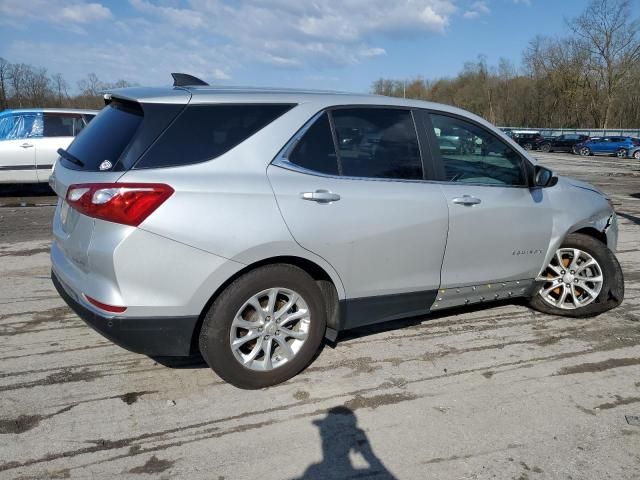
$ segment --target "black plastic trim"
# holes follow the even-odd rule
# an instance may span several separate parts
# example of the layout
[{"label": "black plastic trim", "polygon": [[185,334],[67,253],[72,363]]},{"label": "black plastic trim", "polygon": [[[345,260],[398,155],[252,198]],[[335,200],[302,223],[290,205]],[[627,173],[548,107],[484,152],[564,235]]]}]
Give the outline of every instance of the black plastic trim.
[{"label": "black plastic trim", "polygon": [[344,330],[413,316],[428,314],[437,296],[437,289],[415,292],[348,299],[340,301],[340,314],[341,320],[340,330]]},{"label": "black plastic trim", "polygon": [[14,170],[18,171],[42,169],[50,169],[54,166],[52,164],[44,165],[39,165],[29,164],[27,165],[14,165],[0,166],[0,171],[9,171]]},{"label": "black plastic trim", "polygon": [[192,337],[198,320],[198,316],[173,317],[147,317],[131,318],[109,317],[102,316],[86,308],[69,295],[52,269],[51,278],[55,287],[62,298],[69,306],[85,323],[103,336],[121,347],[133,352],[153,356],[188,356],[192,353],[191,346]]}]

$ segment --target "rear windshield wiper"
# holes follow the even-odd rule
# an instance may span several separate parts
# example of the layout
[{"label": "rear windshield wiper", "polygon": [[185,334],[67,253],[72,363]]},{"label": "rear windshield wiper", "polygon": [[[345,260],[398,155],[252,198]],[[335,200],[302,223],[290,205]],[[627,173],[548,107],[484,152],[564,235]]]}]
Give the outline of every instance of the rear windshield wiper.
[{"label": "rear windshield wiper", "polygon": [[82,161],[67,151],[61,148],[60,147],[57,151],[58,155],[67,160],[81,167],[83,167],[86,165]]}]

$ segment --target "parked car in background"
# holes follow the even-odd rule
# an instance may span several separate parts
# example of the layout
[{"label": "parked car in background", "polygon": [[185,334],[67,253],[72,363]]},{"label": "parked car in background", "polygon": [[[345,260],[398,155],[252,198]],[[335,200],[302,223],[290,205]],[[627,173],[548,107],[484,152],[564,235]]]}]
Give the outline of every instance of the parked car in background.
[{"label": "parked car in background", "polygon": [[58,109],[20,109],[0,111],[0,183],[28,183],[47,182],[54,163],[58,157],[57,150],[68,146],[74,138],[91,120],[99,112],[92,110]]},{"label": "parked car in background", "polygon": [[512,133],[511,138],[515,141],[521,146],[527,150],[532,150],[537,149],[539,144],[545,140],[539,131],[521,130],[513,130]]},{"label": "parked car in background", "polygon": [[591,138],[587,135],[579,134],[564,134],[559,136],[550,138],[546,138],[540,142],[537,146],[538,149],[543,152],[573,152],[574,148],[576,144],[585,142]]},{"label": "parked car in background", "polygon": [[[53,221],[52,279],[62,298],[95,330],[129,350],[154,356],[180,356],[200,352],[208,364],[225,380],[243,388],[259,388],[279,383],[300,372],[315,356],[324,336],[335,342],[339,331],[454,307],[522,297],[540,312],[586,318],[616,307],[624,297],[623,273],[614,254],[618,233],[615,213],[606,196],[589,183],[554,175],[490,123],[462,109],[421,101],[368,95],[288,90],[211,87],[194,78],[176,74],[174,88],[131,88],[112,91],[107,106],[57,160],[50,182],[59,198]],[[437,133],[458,137],[457,149],[437,140]]]},{"label": "parked car in background", "polygon": [[626,158],[631,150],[640,145],[636,138],[635,141],[632,137],[612,136],[605,136],[607,137],[591,138],[590,140],[576,144],[574,151],[584,156],[595,155],[615,155],[620,158]]}]

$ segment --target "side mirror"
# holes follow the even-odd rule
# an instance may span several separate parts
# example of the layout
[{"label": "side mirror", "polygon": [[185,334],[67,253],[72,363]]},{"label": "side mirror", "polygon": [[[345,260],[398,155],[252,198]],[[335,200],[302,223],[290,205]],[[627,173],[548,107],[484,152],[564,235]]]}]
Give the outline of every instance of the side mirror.
[{"label": "side mirror", "polygon": [[557,177],[554,176],[553,171],[547,168],[537,165],[536,164],[534,172],[533,185],[536,187],[547,187],[555,185],[557,182]]}]

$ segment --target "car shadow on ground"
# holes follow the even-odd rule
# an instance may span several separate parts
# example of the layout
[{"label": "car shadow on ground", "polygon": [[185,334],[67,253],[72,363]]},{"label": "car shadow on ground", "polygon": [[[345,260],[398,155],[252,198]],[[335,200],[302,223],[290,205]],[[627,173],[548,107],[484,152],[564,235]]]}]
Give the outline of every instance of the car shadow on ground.
[{"label": "car shadow on ground", "polygon": [[44,183],[39,183],[37,184],[0,184],[0,197],[22,197],[45,196],[54,196],[55,194],[48,184]]},{"label": "car shadow on ground", "polygon": [[[500,306],[515,305],[526,306],[526,299],[518,298],[494,301],[467,306],[453,308],[399,320],[393,320],[340,332],[336,342],[325,339],[310,362],[300,373],[313,364],[322,353],[325,347],[336,348],[341,341],[356,339],[375,334],[397,330],[450,316],[486,310]],[[149,356],[152,360],[163,366],[174,369],[195,369],[210,368],[198,352],[187,357],[169,357]]]},{"label": "car shadow on ground", "polygon": [[524,298],[515,298],[511,299],[499,300],[484,303],[479,303],[467,306],[454,307],[449,309],[435,311],[424,315],[398,320],[394,320],[361,327],[345,331],[340,333],[336,344],[341,341],[355,339],[374,334],[403,329],[410,326],[416,326],[426,322],[432,321],[451,316],[486,310],[502,306],[515,305],[526,306],[528,301]]},{"label": "car shadow on ground", "polygon": [[[314,425],[318,427],[321,439],[323,457],[321,461],[310,465],[300,477],[296,477],[295,480],[352,479],[359,478],[370,478],[392,480],[396,478],[375,454],[366,434],[357,424],[357,417],[352,410],[344,406],[339,406],[330,409],[324,418],[312,421]],[[358,458],[360,463],[366,462],[366,466],[359,467],[353,465],[352,457]]]}]

